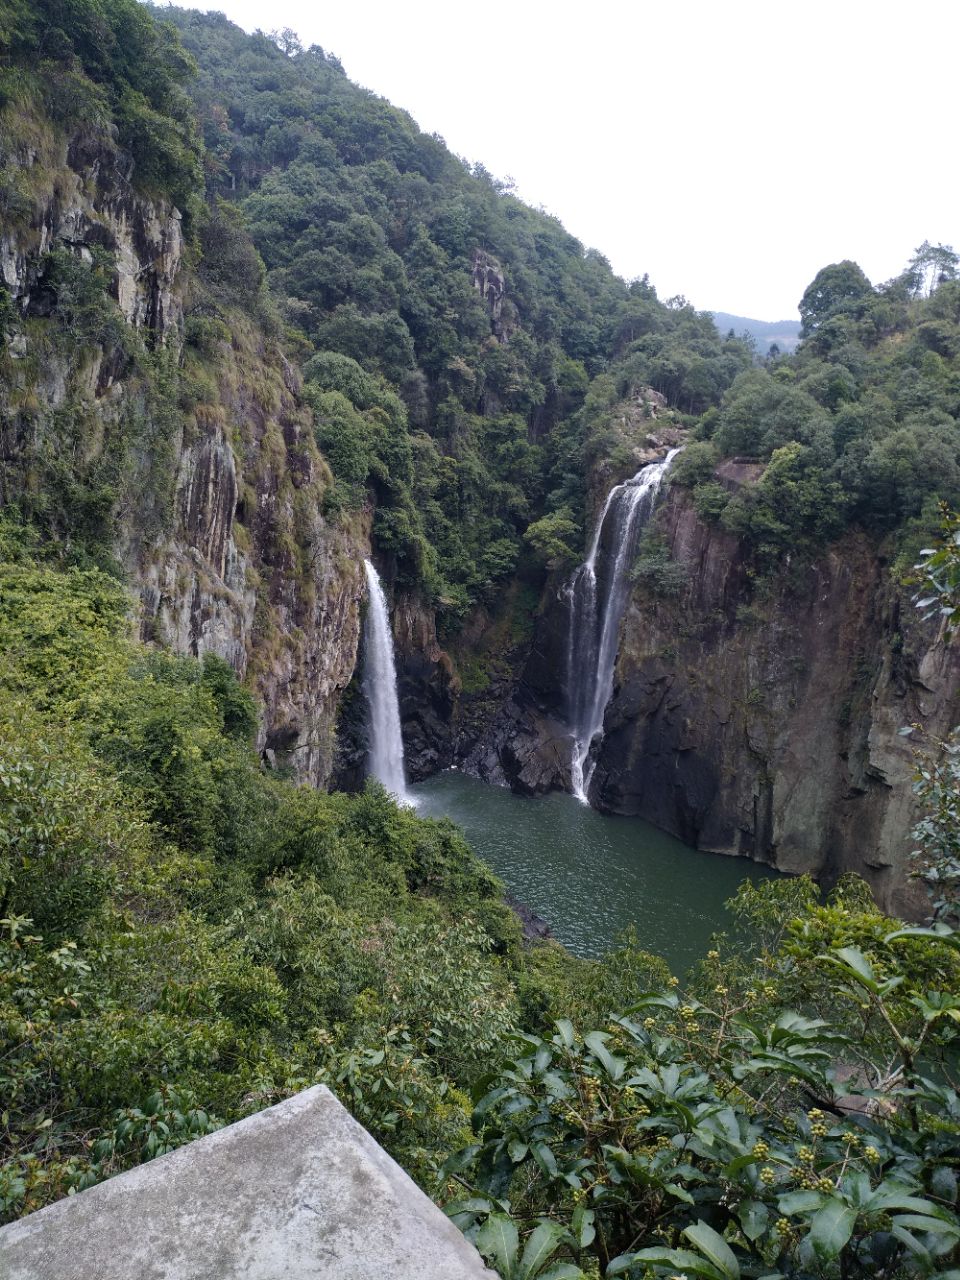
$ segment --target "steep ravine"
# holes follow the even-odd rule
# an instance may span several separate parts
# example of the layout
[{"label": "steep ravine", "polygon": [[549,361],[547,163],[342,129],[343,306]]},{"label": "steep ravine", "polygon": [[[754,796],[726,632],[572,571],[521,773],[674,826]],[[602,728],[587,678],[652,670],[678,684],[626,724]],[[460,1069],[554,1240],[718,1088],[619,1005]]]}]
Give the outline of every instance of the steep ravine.
[{"label": "steep ravine", "polygon": [[[27,117],[3,161],[18,176],[21,201],[0,232],[0,269],[9,303],[0,382],[0,498],[37,505],[58,458],[92,475],[122,454],[110,485],[90,492],[113,503],[114,550],[141,596],[141,633],[186,654],[218,653],[255,686],[265,707],[259,743],[266,756],[314,785],[358,785],[363,774],[363,709],[355,694],[368,514],[334,520],[322,514],[331,476],[315,444],[297,373],[256,315],[235,307],[199,341],[188,321],[206,311],[195,256],[185,251],[181,217],[169,202],[136,189],[129,159],[106,132],[64,132]],[[638,588],[626,613],[614,685],[593,784],[594,801],[609,811],[640,815],[700,847],[830,877],[850,868],[866,875],[883,907],[910,911],[915,897],[905,875],[913,820],[911,743],[897,731],[915,720],[936,736],[960,721],[958,647],[946,652],[897,587],[876,544],[851,533],[810,567],[790,566],[765,591],[754,588],[736,540],[699,520],[682,489],[672,489],[656,519],[686,582],[678,596],[660,597]],[[456,635],[439,640],[433,610],[415,595],[394,594],[393,620],[409,778],[414,781],[456,762],[481,777],[529,793],[570,785],[570,733],[563,714],[567,619],[561,579],[549,580],[537,605],[538,581],[516,580],[490,610],[474,609]],[[75,298],[83,278],[58,284],[55,270],[107,271],[109,295],[92,328]],[[731,486],[751,479],[726,465]]]}]

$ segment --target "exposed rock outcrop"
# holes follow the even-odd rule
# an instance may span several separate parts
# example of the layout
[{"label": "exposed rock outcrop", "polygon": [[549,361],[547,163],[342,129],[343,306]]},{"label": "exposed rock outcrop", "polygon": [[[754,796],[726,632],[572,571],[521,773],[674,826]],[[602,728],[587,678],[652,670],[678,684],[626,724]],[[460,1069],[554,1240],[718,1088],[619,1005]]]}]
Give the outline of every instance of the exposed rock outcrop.
[{"label": "exposed rock outcrop", "polygon": [[615,693],[608,709],[596,776],[598,803],[616,812],[639,814],[705,850],[749,856],[792,872],[806,871],[830,879],[849,869],[864,875],[882,906],[908,912],[922,904],[906,876],[916,809],[912,794],[913,746],[898,730],[918,720],[933,735],[946,734],[960,719],[960,652],[937,643],[935,626],[922,622],[895,582],[879,551],[864,535],[850,534],[813,564],[784,565],[780,578],[753,599],[740,549],[732,536],[702,523],[682,490],[672,491],[658,520],[676,561],[687,569],[687,585],[676,599],[637,594],[624,622]]},{"label": "exposed rock outcrop", "polygon": [[398,672],[398,690],[409,781],[417,781],[451,765],[455,755],[455,702],[459,691],[450,657],[437,641],[435,614],[416,597],[402,596],[395,603],[393,624]]},{"label": "exposed rock outcrop", "polygon": [[25,185],[40,194],[20,211],[20,217],[5,218],[0,230],[0,273],[10,296],[22,314],[44,314],[43,256],[59,245],[89,262],[96,248],[113,253],[115,264],[113,292],[124,321],[136,330],[147,330],[161,340],[182,327],[182,296],[177,284],[184,252],[180,212],[167,202],[152,200],[135,191],[132,184],[133,161],[106,133],[81,130],[68,137],[39,124],[3,157],[10,170],[24,175]]},{"label": "exposed rock outcrop", "polygon": [[[57,455],[69,430],[86,473],[110,475],[97,500],[111,503],[116,552],[142,597],[142,634],[188,655],[219,654],[256,687],[265,708],[259,743],[267,757],[319,786],[331,776],[336,708],[357,662],[363,555],[368,541],[365,521],[331,526],[319,513],[330,474],[316,447],[297,374],[252,317],[228,310],[232,332],[223,325],[204,350],[184,347],[184,304],[196,282],[184,252],[181,215],[171,204],[145,196],[134,186],[132,162],[107,132],[63,135],[41,120],[24,120],[21,139],[3,156],[8,172],[19,173],[25,196],[0,231],[0,269],[11,306],[0,398],[3,501],[28,498],[38,460]],[[96,270],[114,303],[98,289],[85,289],[82,312],[75,297]]]},{"label": "exposed rock outcrop", "polygon": [[506,284],[501,264],[490,254],[478,248],[473,255],[473,285],[483,299],[489,313],[494,334],[502,341],[509,337],[512,315],[509,308],[505,315]]}]

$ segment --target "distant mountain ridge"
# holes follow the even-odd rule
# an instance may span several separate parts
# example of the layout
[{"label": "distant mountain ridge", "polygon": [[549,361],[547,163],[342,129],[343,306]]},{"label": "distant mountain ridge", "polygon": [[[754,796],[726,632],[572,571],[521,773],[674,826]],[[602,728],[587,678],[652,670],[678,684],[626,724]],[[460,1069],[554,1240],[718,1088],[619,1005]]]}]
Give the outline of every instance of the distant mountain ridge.
[{"label": "distant mountain ridge", "polygon": [[745,332],[756,340],[758,351],[765,355],[769,350],[771,345],[776,344],[782,352],[793,352],[799,343],[800,324],[799,320],[763,321],[723,312],[713,312],[713,319],[721,334],[725,334],[732,329],[738,336]]}]

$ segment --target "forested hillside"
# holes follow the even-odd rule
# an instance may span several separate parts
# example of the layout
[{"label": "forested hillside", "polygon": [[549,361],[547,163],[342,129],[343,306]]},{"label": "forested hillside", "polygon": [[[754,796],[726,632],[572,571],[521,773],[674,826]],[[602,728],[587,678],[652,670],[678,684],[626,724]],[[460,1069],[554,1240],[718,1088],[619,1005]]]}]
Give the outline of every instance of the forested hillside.
[{"label": "forested hillside", "polygon": [[[845,1280],[957,1275],[960,1106],[953,1085],[958,1020],[956,742],[920,757],[918,836],[939,923],[916,931],[879,912],[861,880],[846,878],[826,897],[803,875],[739,892],[733,928],[683,981],[630,934],[603,962],[578,960],[550,941],[528,945],[499,885],[448,821],[423,821],[372,786],[358,794],[326,793],[358,654],[364,556],[374,555],[394,596],[400,659],[439,689],[432,720],[452,739],[470,712],[478,742],[539,661],[540,699],[559,701],[562,676],[533,651],[608,486],[672,444],[686,442],[669,502],[686,534],[670,543],[659,525],[640,549],[623,660],[637,662],[639,613],[671,628],[642,687],[683,724],[676,755],[698,753],[676,684],[677,653],[710,696],[707,645],[735,635],[747,692],[716,716],[765,774],[755,636],[783,663],[795,618],[778,594],[829,557],[842,588],[855,543],[883,617],[849,661],[865,672],[879,649],[889,685],[932,699],[931,669],[950,674],[950,637],[930,619],[907,623],[910,564],[941,532],[937,501],[960,499],[960,289],[951,252],[926,246],[902,278],[875,289],[850,262],[824,268],[802,300],[805,341],[796,358],[762,361],[681,299],[660,302],[650,281],[618,281],[602,258],[348,78],[335,60],[289,35],[249,37],[218,15],[147,9],[132,0],[0,0],[0,1213],[9,1220],[324,1080],[454,1218],[507,1279],[677,1275]],[[944,617],[958,605],[954,524],[927,577],[925,613]],[[693,590],[718,545],[725,570],[709,617],[670,614]],[[787,733],[804,694],[790,686],[776,724]],[[871,700],[864,677],[842,714],[852,724]]]},{"label": "forested hillside", "polygon": [[[689,450],[678,474],[682,482],[694,482],[698,510],[749,541],[759,562],[773,563],[787,553],[825,543],[853,524],[879,535],[920,520],[924,529],[935,529],[937,501],[955,505],[960,497],[960,283],[957,279],[957,255],[947,250],[932,285],[925,270],[934,251],[925,244],[897,279],[875,288],[856,264],[847,261],[821,270],[800,301],[804,341],[796,356],[741,373],[724,396],[719,410],[705,414],[696,433],[708,443]],[[733,457],[768,464],[758,486],[734,500],[721,492],[712,477],[718,459]]]},{"label": "forested hillside", "polygon": [[207,190],[213,198],[238,202],[267,270],[270,289],[297,342],[321,446],[330,458],[344,504],[360,504],[369,484],[377,498],[374,535],[381,552],[395,554],[401,582],[422,583],[443,610],[459,615],[476,600],[489,600],[517,565],[527,527],[545,514],[561,512],[567,537],[580,549],[585,489],[580,453],[585,428],[578,418],[591,378],[628,353],[642,352],[628,373],[636,385],[651,385],[686,414],[707,409],[751,357],[742,343],[718,338],[706,315],[662,305],[646,280],[625,285],[596,251],[584,249],[557,221],[527,207],[478,165],[471,169],[399,110],[349,82],[340,65],[318,48],[303,49],[293,37],[248,36],[220,16],[170,10],[201,70],[192,88],[206,145]]},{"label": "forested hillside", "polygon": [[796,320],[770,321],[761,321],[725,312],[713,312],[714,323],[723,334],[732,331],[739,335],[747,334],[755,341],[758,353],[765,356],[770,353],[771,347],[775,346],[778,353],[793,353],[799,341],[800,323]]}]

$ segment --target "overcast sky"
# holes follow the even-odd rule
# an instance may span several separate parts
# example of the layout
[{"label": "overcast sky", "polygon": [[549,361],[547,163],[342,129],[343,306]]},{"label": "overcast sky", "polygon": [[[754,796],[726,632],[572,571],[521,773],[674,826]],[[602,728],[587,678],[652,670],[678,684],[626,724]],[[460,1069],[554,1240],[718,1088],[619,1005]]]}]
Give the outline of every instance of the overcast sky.
[{"label": "overcast sky", "polygon": [[289,28],[341,58],[348,76],[409,111],[425,131],[439,133],[456,153],[515,183],[520,197],[555,214],[576,237],[605,254],[617,272],[630,279],[648,272],[662,299],[681,292],[700,309],[722,310],[766,320],[794,317],[803,290],[821,266],[850,257],[877,283],[898,273],[922,239],[960,245],[960,166],[957,162],[957,52],[960,16],[958,0],[912,0],[911,4],[840,0],[779,4],[766,0],[633,0],[632,4],[596,0],[567,8],[553,0],[488,0],[477,6],[442,0],[344,0],[328,7],[303,0],[225,0],[215,6],[248,30]]}]

